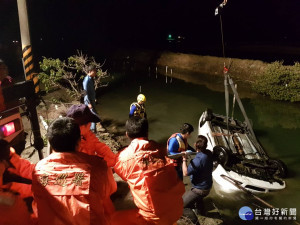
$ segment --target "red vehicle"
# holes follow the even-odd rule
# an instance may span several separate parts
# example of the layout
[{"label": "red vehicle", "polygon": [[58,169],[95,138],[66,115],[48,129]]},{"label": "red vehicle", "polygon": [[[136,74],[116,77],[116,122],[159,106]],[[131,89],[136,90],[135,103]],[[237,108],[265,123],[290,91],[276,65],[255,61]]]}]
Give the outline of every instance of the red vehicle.
[{"label": "red vehicle", "polygon": [[21,153],[25,146],[25,138],[24,129],[23,127],[21,115],[18,108],[13,108],[13,109],[1,112],[0,115],[1,119],[0,120],[0,137],[1,137],[10,143],[10,145],[14,147],[18,153]]},{"label": "red vehicle", "polygon": [[0,137],[8,141],[10,145],[14,147],[17,153],[20,154],[24,150],[25,146],[25,135],[24,128],[22,120],[22,116],[28,116],[31,126],[32,134],[33,132],[34,141],[33,145],[36,150],[38,150],[40,159],[43,158],[42,154],[42,150],[44,145],[41,137],[39,124],[37,114],[36,107],[38,104],[38,99],[36,95],[34,90],[34,86],[32,81],[24,81],[4,87],[0,87]]}]

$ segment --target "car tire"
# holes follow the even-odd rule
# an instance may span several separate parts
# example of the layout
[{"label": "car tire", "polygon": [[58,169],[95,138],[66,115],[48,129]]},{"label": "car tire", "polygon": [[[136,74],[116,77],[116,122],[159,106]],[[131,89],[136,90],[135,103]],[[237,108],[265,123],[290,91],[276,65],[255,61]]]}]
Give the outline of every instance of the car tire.
[{"label": "car tire", "polygon": [[222,146],[215,146],[213,149],[213,160],[216,161],[223,166],[225,166],[229,164],[230,160],[230,153],[228,149],[226,147]]},{"label": "car tire", "polygon": [[288,176],[288,172],[287,167],[281,160],[275,159],[270,159],[269,158],[268,163],[271,168],[277,169],[276,173],[278,177],[282,178],[286,178]]}]

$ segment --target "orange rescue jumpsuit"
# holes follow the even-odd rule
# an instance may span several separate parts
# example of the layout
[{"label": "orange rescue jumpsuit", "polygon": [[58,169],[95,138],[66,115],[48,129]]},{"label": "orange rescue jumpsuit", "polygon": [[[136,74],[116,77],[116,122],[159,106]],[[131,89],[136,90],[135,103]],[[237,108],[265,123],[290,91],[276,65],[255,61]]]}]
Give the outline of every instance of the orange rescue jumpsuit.
[{"label": "orange rescue jumpsuit", "polygon": [[[33,164],[29,161],[20,157],[18,154],[16,154],[14,149],[10,147],[11,151],[10,158],[10,162],[15,168],[10,167],[8,170],[10,172],[18,175],[22,177],[27,179],[32,180],[32,173],[34,169],[35,165],[36,164]],[[19,192],[21,197],[24,198],[28,197],[32,197],[31,185],[27,184],[12,182],[10,185],[10,189],[14,191]]]},{"label": "orange rescue jumpsuit", "polygon": [[116,160],[116,156],[107,145],[99,141],[99,140],[92,131],[91,131],[89,126],[85,125],[81,125],[80,127],[81,133],[81,137],[80,152],[83,152],[90,155],[96,155],[102,157],[107,162],[107,166],[112,168],[115,164]]},{"label": "orange rescue jumpsuit", "polygon": [[182,196],[185,190],[184,185],[177,175],[174,166],[167,163],[165,158],[166,154],[166,149],[159,146],[156,142],[147,140],[146,138],[137,138],[132,141],[130,145],[118,154],[117,162],[114,168],[115,172],[125,181],[128,183],[135,203],[138,209],[132,210],[117,211],[113,216],[112,225],[128,225],[141,224],[150,225],[154,224],[165,225],[173,225],[181,217],[183,209],[183,203]]},{"label": "orange rescue jumpsuit", "polygon": [[3,178],[2,176],[6,168],[3,162],[0,161],[0,224],[7,225],[29,225],[33,224],[27,207],[24,201],[23,200],[23,196],[25,196],[29,194],[27,193],[23,194],[22,189],[18,190],[15,190],[11,189],[13,183],[3,185],[2,180],[3,182]]},{"label": "orange rescue jumpsuit", "polygon": [[46,158],[37,163],[33,176],[32,188],[37,207],[38,219],[38,224],[45,225],[106,225],[110,224],[110,216],[114,210],[113,205],[110,199],[110,195],[116,191],[116,183],[114,180],[111,169],[107,167],[106,162],[102,159],[96,156],[92,156],[79,152],[69,153],[65,153],[54,152]]}]

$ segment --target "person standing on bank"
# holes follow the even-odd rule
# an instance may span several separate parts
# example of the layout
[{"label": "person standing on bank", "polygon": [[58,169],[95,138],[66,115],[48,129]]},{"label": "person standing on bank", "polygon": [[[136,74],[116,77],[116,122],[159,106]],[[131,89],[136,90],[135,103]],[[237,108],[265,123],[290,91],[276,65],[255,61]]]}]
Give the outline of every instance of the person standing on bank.
[{"label": "person standing on bank", "polygon": [[[191,137],[191,133],[195,130],[194,129],[192,125],[188,123],[184,123],[180,129],[180,133],[175,133],[171,135],[167,142],[167,145],[168,155],[172,155],[185,152],[189,149],[190,150],[195,151],[192,147],[188,145],[187,139]],[[170,159],[174,166],[180,179],[183,180],[182,165],[182,157],[181,157],[177,159]]]},{"label": "person standing on bank", "polygon": [[137,97],[137,102],[133,102],[130,106],[130,110],[129,117],[134,117],[132,116],[143,118],[147,118],[146,110],[145,107],[144,103],[146,102],[146,98],[145,95],[141,94],[140,93]]},{"label": "person standing on bank", "polygon": [[194,208],[199,212],[197,213],[203,215],[205,214],[203,202],[203,198],[207,196],[209,193],[213,183],[212,179],[213,161],[212,156],[212,152],[206,149],[207,145],[207,139],[204,135],[199,135],[195,144],[195,146],[197,153],[195,157],[187,167],[187,156],[183,155],[182,171],[184,176],[190,176],[192,186],[191,190],[187,191],[183,196],[184,208]]},{"label": "person standing on bank", "polygon": [[[95,65],[90,65],[87,70],[87,72],[88,72],[83,81],[83,88],[85,92],[84,100],[84,104],[88,106],[91,111],[96,114],[97,114],[96,107],[96,94],[95,90],[94,77],[96,77],[97,73],[97,71]],[[97,132],[96,127],[96,123],[92,122],[91,125],[90,129],[95,133]]]}]

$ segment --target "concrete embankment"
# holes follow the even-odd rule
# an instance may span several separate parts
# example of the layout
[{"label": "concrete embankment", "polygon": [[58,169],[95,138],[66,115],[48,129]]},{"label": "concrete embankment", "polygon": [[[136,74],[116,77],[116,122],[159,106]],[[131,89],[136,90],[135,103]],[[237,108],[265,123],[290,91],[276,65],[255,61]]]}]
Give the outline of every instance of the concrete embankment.
[{"label": "concrete embankment", "polygon": [[232,77],[242,80],[246,82],[253,82],[256,76],[259,76],[265,69],[268,64],[258,60],[247,60],[232,58],[223,58],[211,56],[204,56],[188,54],[176,53],[165,52],[160,55],[156,65],[163,66],[167,66],[175,69],[175,73],[177,68],[179,70],[182,72],[194,74],[205,74],[210,75],[223,76],[223,68],[225,63],[226,67],[230,69],[229,71]]},{"label": "concrete embankment", "polygon": [[[119,61],[123,61],[130,65],[130,69],[136,71],[149,69],[152,70],[157,66],[158,73],[165,74],[167,65],[168,69],[168,76],[172,76],[190,82],[196,81],[200,77],[203,75],[219,76],[223,76],[223,72],[224,62],[229,69],[230,75],[236,80],[247,82],[247,83],[255,81],[256,77],[262,74],[268,64],[259,60],[251,60],[232,58],[225,58],[210,56],[205,56],[190,54],[167,52],[146,51],[142,50],[131,51],[121,50],[113,54],[112,58]],[[170,71],[172,68],[172,75]]]}]

